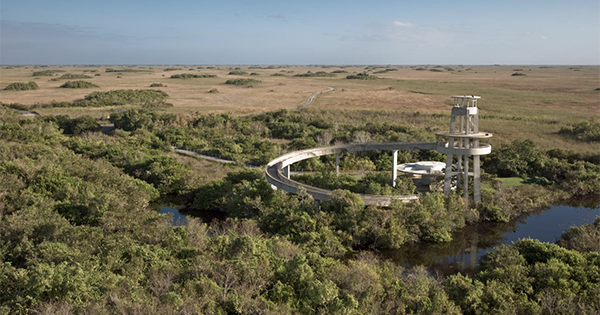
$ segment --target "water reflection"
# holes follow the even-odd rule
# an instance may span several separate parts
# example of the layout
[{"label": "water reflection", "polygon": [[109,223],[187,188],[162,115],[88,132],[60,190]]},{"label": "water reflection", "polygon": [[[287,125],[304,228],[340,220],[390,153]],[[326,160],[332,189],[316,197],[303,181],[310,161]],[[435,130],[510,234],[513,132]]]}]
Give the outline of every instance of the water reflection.
[{"label": "water reflection", "polygon": [[186,217],[180,213],[178,209],[170,207],[161,207],[160,212],[158,213],[165,214],[172,214],[171,224],[174,226],[180,226],[187,225],[188,221]]},{"label": "water reflection", "polygon": [[479,258],[500,244],[510,244],[522,238],[530,237],[545,242],[554,243],[568,227],[592,223],[595,219],[596,215],[600,215],[600,206],[594,209],[566,206],[552,206],[551,208],[508,223],[488,223],[468,227],[454,234],[452,242],[443,244],[410,244],[399,250],[382,252],[381,255],[405,266],[424,265],[433,271],[447,275],[459,272],[466,274],[473,274]]}]

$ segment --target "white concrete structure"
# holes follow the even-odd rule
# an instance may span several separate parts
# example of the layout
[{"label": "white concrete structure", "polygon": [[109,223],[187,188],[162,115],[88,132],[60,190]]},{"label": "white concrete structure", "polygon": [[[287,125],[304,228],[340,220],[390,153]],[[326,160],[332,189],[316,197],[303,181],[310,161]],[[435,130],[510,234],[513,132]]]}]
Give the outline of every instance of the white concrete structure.
[{"label": "white concrete structure", "polygon": [[[452,110],[450,128],[448,132],[442,132],[437,134],[448,139],[446,143],[429,142],[411,143],[370,143],[339,145],[335,146],[316,148],[288,153],[275,159],[268,163],[265,169],[265,176],[274,189],[278,188],[298,195],[300,191],[310,194],[317,203],[329,200],[332,191],[303,184],[290,179],[290,166],[296,162],[315,157],[332,154],[336,154],[335,163],[336,173],[339,173],[339,163],[340,155],[347,152],[377,151],[375,150],[392,151],[392,186],[396,185],[398,171],[415,175],[428,176],[444,175],[444,193],[449,194],[454,187],[462,191],[466,202],[468,199],[469,176],[473,176],[474,199],[477,204],[481,200],[480,177],[480,156],[491,153],[491,145],[479,141],[493,136],[489,133],[480,132],[477,102],[480,96],[453,96],[454,104]],[[447,155],[446,163],[430,161],[411,163],[398,164],[398,150],[436,150]],[[360,195],[366,205],[388,206],[395,199],[406,201],[419,199],[417,195],[401,196],[390,196]],[[473,172],[470,172],[470,160],[471,156],[473,161]],[[453,163],[455,154],[457,158],[457,163]],[[452,185],[455,180],[457,185]]]},{"label": "white concrete structure", "polygon": [[[275,159],[268,163],[265,169],[265,175],[267,180],[275,188],[282,189],[297,195],[300,190],[309,194],[314,198],[316,202],[329,200],[332,191],[315,187],[297,182],[289,178],[289,167],[294,163],[307,159],[320,156],[334,154],[336,155],[336,171],[339,171],[339,155],[348,152],[379,151],[389,151],[396,152],[399,150],[435,150],[438,145],[436,142],[421,142],[419,143],[369,143],[340,145],[327,147],[316,148],[293,152],[286,154]],[[368,195],[362,194],[361,197],[366,205],[370,205],[389,206],[393,200],[411,201],[419,199],[417,195],[396,195],[392,196],[374,195]]]},{"label": "white concrete structure", "polygon": [[[452,187],[452,182],[455,178],[457,188],[462,190],[465,201],[468,201],[469,176],[473,176],[473,194],[475,203],[481,202],[480,165],[480,156],[488,154],[492,151],[490,144],[480,143],[480,140],[492,137],[491,133],[480,132],[479,127],[479,120],[477,102],[480,98],[479,96],[453,96],[453,105],[449,132],[442,132],[437,134],[441,136],[447,138],[447,142],[438,146],[438,151],[447,155],[445,176],[444,181],[444,193],[449,194]],[[470,168],[469,164],[471,155],[473,162],[473,172],[470,172]],[[454,155],[457,155],[457,164],[453,162]]]}]

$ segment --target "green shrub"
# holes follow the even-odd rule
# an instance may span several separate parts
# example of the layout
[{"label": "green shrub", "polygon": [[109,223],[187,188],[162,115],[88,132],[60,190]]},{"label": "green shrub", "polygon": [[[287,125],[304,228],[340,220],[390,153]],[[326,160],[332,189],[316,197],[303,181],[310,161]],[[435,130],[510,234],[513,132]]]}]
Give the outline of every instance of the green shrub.
[{"label": "green shrub", "polygon": [[246,75],[247,73],[247,72],[240,70],[234,70],[227,73],[230,75]]},{"label": "green shrub", "polygon": [[153,83],[149,86],[152,87],[167,87],[161,83]]},{"label": "green shrub", "polygon": [[252,76],[257,76],[261,74],[254,72],[253,72],[249,74]]},{"label": "green shrub", "polygon": [[578,123],[569,128],[570,127],[562,127],[559,132],[559,134],[567,135],[582,141],[591,142],[596,141],[600,141],[600,123],[596,122],[589,122],[585,121],[585,122]]},{"label": "green shrub", "polygon": [[4,90],[9,91],[20,91],[31,90],[35,90],[39,89],[39,87],[35,82],[31,81],[27,83],[16,82],[10,84],[5,87]]},{"label": "green shrub", "polygon": [[306,72],[308,73],[301,74],[297,74],[293,76],[296,77],[335,77],[336,75],[332,73],[328,73],[323,71],[319,71],[314,73],[310,71]]},{"label": "green shrub", "polygon": [[350,79],[367,80],[373,80],[380,79],[376,76],[370,75],[366,73],[359,73],[355,75],[350,75],[346,77],[346,79]]},{"label": "green shrub", "polygon": [[434,72],[444,72],[442,70],[438,69],[429,69],[429,71]]},{"label": "green shrub", "polygon": [[284,74],[280,73],[275,73],[273,74],[269,75],[271,76],[286,76]]},{"label": "green shrub", "polygon": [[66,72],[63,70],[42,70],[44,71],[39,71],[33,72],[33,76],[52,76],[56,73],[61,72]]},{"label": "green shrub", "polygon": [[58,79],[89,79],[93,77],[91,77],[86,75],[80,74],[72,74],[68,73],[63,75]]},{"label": "green shrub", "polygon": [[232,85],[248,87],[252,87],[261,82],[260,80],[250,79],[230,79],[226,81],[225,84]]},{"label": "green shrub", "polygon": [[181,79],[200,78],[214,78],[218,77],[216,75],[208,74],[194,74],[185,73],[181,74],[176,74],[171,76],[170,78],[173,79]]},{"label": "green shrub", "polygon": [[99,86],[90,82],[82,81],[67,81],[67,82],[61,85],[60,88],[98,88]]},{"label": "green shrub", "polygon": [[121,74],[124,72],[134,73],[139,72],[151,72],[150,70],[134,69],[127,68],[125,69],[118,69],[106,68],[105,71],[106,73],[110,73],[115,72],[119,74]]},{"label": "green shrub", "polygon": [[173,67],[171,68],[166,68],[162,71],[173,71],[182,70],[182,68],[179,68]]},{"label": "green shrub", "polygon": [[526,74],[518,72],[516,72],[511,75],[512,76],[526,76]]}]

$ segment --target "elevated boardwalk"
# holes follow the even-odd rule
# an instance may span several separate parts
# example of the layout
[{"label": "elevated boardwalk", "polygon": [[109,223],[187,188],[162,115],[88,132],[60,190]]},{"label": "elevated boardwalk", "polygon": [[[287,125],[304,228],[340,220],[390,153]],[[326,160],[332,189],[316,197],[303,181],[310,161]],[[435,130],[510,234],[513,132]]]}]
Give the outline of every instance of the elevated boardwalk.
[{"label": "elevated boardwalk", "polygon": [[[289,166],[294,163],[311,158],[325,155],[336,154],[336,171],[339,164],[339,155],[348,152],[377,151],[420,150],[436,150],[439,144],[435,142],[401,143],[397,142],[392,143],[369,143],[340,145],[327,147],[315,148],[299,151],[292,152],[277,158],[268,163],[265,169],[265,175],[267,180],[275,187],[294,194],[298,194],[302,190],[312,196],[316,201],[326,201],[330,199],[332,191],[315,187],[294,181],[289,178]],[[393,200],[409,201],[418,199],[418,195],[395,195],[391,196],[375,195],[360,195],[366,205],[389,206]]]}]

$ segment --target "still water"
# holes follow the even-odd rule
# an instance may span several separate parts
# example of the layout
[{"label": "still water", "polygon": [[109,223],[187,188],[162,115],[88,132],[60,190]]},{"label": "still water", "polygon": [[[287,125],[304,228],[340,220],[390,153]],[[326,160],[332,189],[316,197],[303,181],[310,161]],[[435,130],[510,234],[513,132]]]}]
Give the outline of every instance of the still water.
[{"label": "still water", "polygon": [[[600,207],[590,208],[561,205],[551,207],[547,210],[541,211],[507,223],[483,223],[467,227],[453,235],[453,241],[442,244],[410,244],[398,250],[378,252],[381,256],[406,266],[424,265],[432,271],[447,275],[459,272],[470,274],[474,272],[479,258],[500,244],[510,244],[522,238],[528,238],[537,239],[544,242],[554,243],[567,230],[572,226],[577,226],[592,223],[596,216],[600,216]],[[172,225],[186,225],[188,221],[185,215],[181,214],[177,208],[168,206],[160,207],[160,213],[172,214]],[[226,216],[222,213],[204,213],[200,218],[204,222],[210,222],[214,220],[224,220]]]},{"label": "still water", "polygon": [[160,212],[158,213],[165,214],[172,214],[171,224],[175,226],[187,225],[188,221],[185,215],[181,214],[178,209],[171,207],[161,207]]},{"label": "still water", "polygon": [[562,234],[571,227],[592,223],[600,213],[600,207],[590,208],[566,206],[553,206],[548,209],[508,223],[487,223],[468,227],[454,234],[452,242],[441,244],[412,244],[398,250],[381,252],[381,256],[385,257],[405,266],[424,265],[432,271],[447,275],[459,272],[470,274],[474,272],[479,258],[497,246],[503,244],[510,244],[522,238],[528,238],[537,239],[543,242],[555,243]]}]

